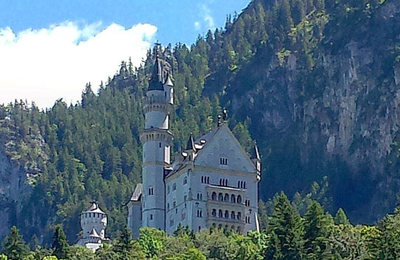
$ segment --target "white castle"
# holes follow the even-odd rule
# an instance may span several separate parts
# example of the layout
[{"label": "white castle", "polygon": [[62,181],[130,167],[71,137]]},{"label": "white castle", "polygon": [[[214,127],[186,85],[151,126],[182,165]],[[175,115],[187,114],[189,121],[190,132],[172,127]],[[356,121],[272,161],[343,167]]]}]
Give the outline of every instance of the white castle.
[{"label": "white castle", "polygon": [[101,210],[96,202],[92,202],[91,206],[86,211],[81,214],[81,220],[82,236],[77,243],[77,244],[93,250],[93,251],[97,250],[101,246],[104,241],[108,241],[109,239],[105,237],[105,231],[107,224],[107,217],[106,213]]},{"label": "white castle", "polygon": [[222,228],[244,234],[252,230],[258,230],[259,226],[257,217],[258,209],[258,184],[261,178],[261,162],[257,146],[255,144],[251,157],[246,153],[219,115],[217,127],[207,134],[195,140],[191,135],[186,148],[175,156],[175,161],[171,163],[171,147],[172,135],[169,129],[169,118],[174,105],[173,94],[172,71],[169,63],[157,56],[153,72],[146,95],[143,108],[145,116],[145,128],[140,137],[143,147],[143,158],[142,183],[138,184],[128,204],[128,226],[132,232],[134,239],[138,237],[140,227],[151,227],[166,231],[167,235],[173,233],[179,225],[188,227],[197,232],[204,228]]}]

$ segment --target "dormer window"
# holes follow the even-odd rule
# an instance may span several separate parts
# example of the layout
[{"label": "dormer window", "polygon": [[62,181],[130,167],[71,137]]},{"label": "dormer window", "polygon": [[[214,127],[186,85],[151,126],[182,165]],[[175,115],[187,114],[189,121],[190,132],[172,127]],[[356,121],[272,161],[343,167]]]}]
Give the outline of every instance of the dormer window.
[{"label": "dormer window", "polygon": [[220,157],[220,165],[227,165],[228,163],[228,159],[224,157]]}]

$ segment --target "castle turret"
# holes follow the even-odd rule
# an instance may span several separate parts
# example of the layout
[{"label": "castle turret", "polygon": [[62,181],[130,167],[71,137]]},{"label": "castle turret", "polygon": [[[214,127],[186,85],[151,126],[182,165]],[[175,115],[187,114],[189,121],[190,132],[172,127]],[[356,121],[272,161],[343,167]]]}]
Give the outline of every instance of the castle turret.
[{"label": "castle turret", "polygon": [[140,137],[143,147],[143,170],[142,217],[142,226],[146,226],[165,230],[165,184],[164,182],[165,168],[170,166],[170,144],[172,139],[172,135],[169,131],[169,118],[173,103],[173,85],[171,75],[171,68],[168,63],[157,56],[144,103],[145,124],[145,128]]},{"label": "castle turret", "polygon": [[90,207],[86,211],[81,214],[81,218],[82,238],[78,242],[79,245],[85,246],[94,250],[100,247],[103,241],[108,240],[105,236],[105,230],[107,226],[107,214],[101,210],[96,202],[92,202]]}]

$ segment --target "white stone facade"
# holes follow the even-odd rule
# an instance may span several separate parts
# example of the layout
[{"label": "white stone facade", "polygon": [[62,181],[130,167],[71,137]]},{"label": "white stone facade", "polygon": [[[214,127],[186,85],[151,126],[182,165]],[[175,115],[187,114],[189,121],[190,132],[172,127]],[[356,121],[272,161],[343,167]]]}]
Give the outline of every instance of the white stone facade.
[{"label": "white stone facade", "polygon": [[93,251],[97,250],[101,246],[104,241],[108,241],[109,239],[105,237],[105,230],[107,226],[107,217],[106,213],[101,210],[96,202],[92,202],[91,207],[86,211],[81,214],[81,220],[82,236],[79,240],[77,244],[92,249]]},{"label": "white stone facade", "polygon": [[128,225],[136,239],[140,227],[152,227],[164,230],[169,234],[173,233],[179,225],[187,226],[196,232],[204,228],[222,228],[246,234],[249,230],[258,230],[257,214],[258,210],[258,184],[260,180],[261,165],[257,147],[254,148],[254,154],[250,157],[243,149],[226,124],[219,122],[217,128],[195,141],[190,137],[187,149],[177,154],[174,164],[170,160],[172,135],[169,131],[169,117],[173,104],[173,90],[169,67],[157,58],[155,68],[144,103],[145,123],[145,128],[140,137],[143,147],[143,184],[138,184],[128,206]]}]

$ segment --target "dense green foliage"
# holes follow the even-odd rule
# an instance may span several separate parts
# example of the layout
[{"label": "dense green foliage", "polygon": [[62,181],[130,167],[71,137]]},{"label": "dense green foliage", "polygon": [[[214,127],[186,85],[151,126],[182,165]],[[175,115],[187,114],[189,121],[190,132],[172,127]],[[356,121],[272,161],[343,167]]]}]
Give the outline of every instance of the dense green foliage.
[{"label": "dense green foliage", "polygon": [[234,259],[247,260],[260,260],[329,259],[333,260],[350,259],[366,260],[371,259],[398,259],[400,248],[398,241],[400,233],[400,210],[396,211],[394,215],[388,215],[375,226],[354,226],[350,223],[344,224],[335,224],[332,216],[323,209],[317,201],[312,201],[303,217],[299,215],[295,206],[288,199],[284,193],[275,195],[272,212],[269,217],[267,229],[261,232],[252,231],[246,236],[218,229],[214,230],[205,229],[196,234],[186,227],[179,227],[172,236],[167,236],[163,231],[147,228],[141,228],[138,240],[131,240],[129,231],[125,228],[112,243],[104,245],[94,253],[86,248],[78,246],[70,246],[64,241],[62,228],[56,227],[52,250],[46,250],[39,247],[29,253],[15,226],[5,241],[5,248],[0,256],[0,259],[13,259],[32,260],[36,259],[97,260],[114,259],[118,260],[143,259],[164,259],[197,260],[213,259],[226,260]]},{"label": "dense green foliage", "polygon": [[[366,205],[367,192],[362,188],[374,182],[367,178],[361,180],[357,187],[349,176],[349,166],[339,157],[327,162],[322,161],[319,145],[315,145],[303,164],[296,135],[300,129],[295,123],[291,128],[278,129],[271,135],[265,135],[262,111],[277,105],[289,110],[285,100],[279,99],[279,94],[286,91],[282,86],[286,83],[277,81],[274,89],[267,93],[258,90],[266,88],[264,81],[266,68],[272,60],[277,60],[282,74],[290,53],[296,53],[298,65],[302,70],[297,80],[302,91],[299,99],[304,100],[322,96],[323,89],[315,84],[324,85],[323,79],[318,81],[317,53],[322,49],[330,53],[337,53],[352,40],[375,37],[372,33],[359,35],[369,26],[379,26],[373,22],[382,4],[375,0],[325,0],[285,0],[279,1],[255,0],[238,16],[228,18],[225,28],[209,31],[205,37],[199,37],[191,47],[181,44],[166,47],[163,56],[171,63],[174,73],[175,110],[171,120],[175,152],[192,132],[197,137],[215,127],[215,118],[223,106],[233,112],[229,119],[229,125],[245,149],[249,149],[253,138],[258,140],[263,156],[263,182],[260,186],[261,199],[266,200],[282,189],[294,196],[297,209],[293,210],[283,195],[276,198],[279,202],[279,210],[273,212],[267,237],[261,246],[250,238],[200,233],[204,240],[165,236],[154,231],[143,231],[141,239],[131,245],[121,236],[120,243],[100,251],[101,259],[110,259],[109,255],[118,254],[125,255],[140,246],[145,257],[159,257],[166,245],[193,248],[181,259],[201,259],[201,255],[222,259],[232,259],[232,254],[253,255],[243,250],[262,251],[274,259],[299,259],[331,250],[335,254],[352,254],[341,247],[348,237],[364,242],[361,246],[369,246],[362,228],[348,226],[340,211],[335,219],[335,227],[330,218],[321,213],[319,206],[310,200],[315,199],[327,209],[334,210],[339,207],[350,208],[355,211],[359,205]],[[52,224],[62,224],[69,241],[75,241],[79,230],[78,217],[89,201],[96,200],[109,216],[108,234],[115,238],[125,223],[127,214],[125,204],[129,199],[135,184],[141,180],[141,147],[138,137],[143,126],[142,99],[148,86],[148,78],[156,55],[151,49],[141,68],[134,68],[130,62],[122,62],[118,73],[100,86],[98,93],[94,93],[89,83],[83,90],[81,103],[67,104],[62,100],[57,100],[52,108],[41,112],[34,104],[29,105],[22,101],[0,107],[0,140],[11,161],[15,162],[29,173],[29,185],[33,187],[32,195],[22,206],[13,222],[21,228],[26,238],[43,235],[42,244],[51,245]],[[327,175],[332,189],[323,184],[315,188],[305,200],[297,199],[302,195],[294,193],[315,181],[319,181]],[[250,91],[257,93],[252,103],[259,104],[258,108],[250,111],[248,105],[233,102]],[[398,45],[392,41],[393,49],[391,55],[385,58],[391,61],[400,56]],[[381,224],[368,239],[391,228],[389,224]],[[389,33],[378,40],[392,39],[399,26],[394,24]],[[399,164],[399,156],[393,152],[389,168]],[[209,236],[219,236],[216,245],[200,244],[211,241]],[[387,202],[392,210],[395,204],[393,195]],[[297,210],[303,215],[310,205],[302,224]],[[171,239],[183,239],[183,243],[171,243]],[[333,225],[329,231],[320,225]],[[327,237],[330,246],[320,237]]]}]

